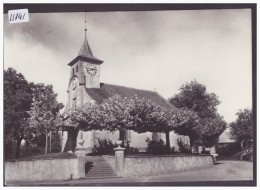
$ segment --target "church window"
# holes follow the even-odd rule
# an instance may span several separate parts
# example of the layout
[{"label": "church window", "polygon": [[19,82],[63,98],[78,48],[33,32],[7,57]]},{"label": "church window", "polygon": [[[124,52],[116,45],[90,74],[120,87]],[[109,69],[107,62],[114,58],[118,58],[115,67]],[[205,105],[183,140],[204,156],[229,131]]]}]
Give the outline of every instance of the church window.
[{"label": "church window", "polygon": [[73,67],[72,74],[73,76],[74,74],[74,69]]},{"label": "church window", "polygon": [[78,71],[78,65],[76,65],[76,74]]},{"label": "church window", "polygon": [[76,107],[76,98],[73,99],[72,108],[75,109]]}]

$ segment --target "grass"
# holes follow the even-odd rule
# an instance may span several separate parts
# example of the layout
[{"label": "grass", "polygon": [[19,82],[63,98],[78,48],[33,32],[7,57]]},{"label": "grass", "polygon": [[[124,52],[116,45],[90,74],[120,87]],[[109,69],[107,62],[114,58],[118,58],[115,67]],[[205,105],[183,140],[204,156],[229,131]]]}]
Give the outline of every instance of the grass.
[{"label": "grass", "polygon": [[39,160],[56,159],[67,159],[74,158],[78,157],[74,154],[72,153],[62,152],[60,153],[56,153],[46,154],[34,156],[28,157],[19,158],[15,159],[5,160],[8,161],[24,161]]}]

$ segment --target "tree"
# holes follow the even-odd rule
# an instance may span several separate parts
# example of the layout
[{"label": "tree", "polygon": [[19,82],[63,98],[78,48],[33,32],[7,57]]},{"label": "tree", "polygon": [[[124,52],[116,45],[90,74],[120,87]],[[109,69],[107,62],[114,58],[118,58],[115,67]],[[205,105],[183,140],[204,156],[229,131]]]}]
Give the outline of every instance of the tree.
[{"label": "tree", "polygon": [[206,86],[197,82],[198,81],[194,80],[189,83],[182,85],[180,89],[180,93],[175,95],[175,96],[170,98],[169,100],[171,104],[178,108],[186,108],[193,111],[197,113],[200,118],[215,117],[217,113],[217,107],[220,103],[216,94],[212,93],[208,93],[206,90]]},{"label": "tree", "polygon": [[237,119],[234,122],[230,123],[230,127],[231,131],[230,130],[231,138],[233,139],[237,142],[245,141],[247,140],[251,140],[253,137],[253,123],[252,110],[250,109],[242,109],[244,110],[240,110],[235,114],[237,115]]},{"label": "tree", "polygon": [[63,104],[62,103],[58,103],[56,99],[58,94],[54,93],[52,85],[51,85],[38,84],[34,86],[33,91],[33,99],[32,106],[29,112],[28,112],[30,116],[29,121],[29,134],[33,134],[33,136],[39,137],[43,134],[44,134],[46,138],[45,143],[45,154],[47,154],[48,146],[48,134],[52,131],[57,131],[61,125],[62,119],[61,121],[61,116],[59,115],[59,111],[63,108]]},{"label": "tree", "polygon": [[182,108],[187,109],[194,112],[197,116],[194,117],[187,122],[184,126],[176,128],[175,130],[178,134],[183,135],[189,136],[190,140],[190,147],[192,147],[195,142],[209,147],[213,146],[216,142],[219,136],[226,128],[226,124],[223,118],[217,112],[217,107],[220,103],[217,96],[213,93],[208,93],[206,90],[206,86],[199,83],[195,80],[194,80],[189,83],[187,83],[181,86],[179,94],[177,94],[169,99],[169,102],[178,108]]},{"label": "tree", "polygon": [[186,123],[190,118],[193,114],[193,112],[186,109],[165,109],[158,106],[154,104],[149,100],[145,99],[139,99],[138,97],[134,96],[131,100],[131,105],[132,105],[130,113],[131,117],[132,115],[133,125],[133,130],[139,133],[148,132],[160,132],[165,133],[166,139],[166,146],[169,150],[170,148],[170,131],[175,130],[175,128],[180,127]]},{"label": "tree", "polygon": [[76,109],[71,112],[70,116],[64,119],[63,124],[69,126],[68,128],[67,126],[68,135],[63,152],[71,151],[75,151],[76,146],[78,142],[76,142],[79,131],[80,130],[86,131],[90,131],[94,129],[97,130],[103,130],[104,126],[103,126],[101,121],[102,117],[101,116],[102,114],[98,104],[94,103],[88,103],[83,107],[81,107]]},{"label": "tree", "polygon": [[133,130],[139,133],[150,132],[164,132],[166,135],[166,145],[170,148],[169,132],[174,129],[177,125],[181,125],[188,117],[187,113],[185,111],[186,115],[182,113],[177,109],[173,110],[167,110],[160,107],[154,104],[149,100],[143,98],[141,99],[135,96],[130,99],[121,97],[117,95],[103,101],[101,104],[87,104],[86,107],[75,110],[71,115],[71,120],[75,122],[80,129],[88,131],[89,130],[107,130],[112,132],[118,130],[120,131],[119,139],[124,142],[124,134],[126,130]]},{"label": "tree", "polygon": [[221,135],[226,128],[227,125],[225,121],[224,122],[224,118],[218,115],[216,116],[218,117],[212,118],[211,117],[200,119],[199,124],[195,128],[195,132],[199,139],[199,144],[203,145],[207,147],[211,147],[218,143],[219,136]]},{"label": "tree", "polygon": [[9,68],[4,71],[4,125],[5,151],[11,151],[10,149],[8,150],[8,144],[9,140],[16,140],[16,147],[15,156],[17,159],[20,155],[20,151],[21,143],[24,138],[25,129],[27,125],[27,119],[29,118],[29,114],[26,112],[30,110],[32,99],[32,84],[29,84],[22,74],[17,72],[14,68]]},{"label": "tree", "polygon": [[50,144],[52,145],[48,146],[51,148],[50,153],[56,153],[61,152],[61,135],[59,131],[54,131],[50,133],[51,137],[51,141]]},{"label": "tree", "polygon": [[[97,130],[106,130],[112,132],[119,130],[119,139],[123,141],[124,145],[124,137],[125,131],[133,127],[133,123],[132,118],[130,114],[131,103],[128,98],[122,98],[117,95],[112,97],[105,100],[100,104],[96,104],[88,103],[85,107],[76,109],[72,112],[71,117],[72,122],[76,123],[77,129],[80,129],[84,131]],[[72,139],[74,141],[76,140],[76,136]],[[73,151],[75,148],[73,145],[72,149]],[[66,151],[68,150],[63,150]]]}]

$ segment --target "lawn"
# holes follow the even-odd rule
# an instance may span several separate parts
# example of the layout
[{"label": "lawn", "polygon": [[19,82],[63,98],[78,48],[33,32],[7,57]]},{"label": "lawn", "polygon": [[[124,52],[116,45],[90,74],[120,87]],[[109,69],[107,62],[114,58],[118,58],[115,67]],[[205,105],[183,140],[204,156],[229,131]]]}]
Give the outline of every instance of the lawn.
[{"label": "lawn", "polygon": [[78,157],[74,154],[72,153],[62,152],[60,153],[56,153],[46,154],[34,156],[28,157],[19,158],[15,159],[5,160],[8,161],[21,161],[38,160],[55,159],[74,158]]}]

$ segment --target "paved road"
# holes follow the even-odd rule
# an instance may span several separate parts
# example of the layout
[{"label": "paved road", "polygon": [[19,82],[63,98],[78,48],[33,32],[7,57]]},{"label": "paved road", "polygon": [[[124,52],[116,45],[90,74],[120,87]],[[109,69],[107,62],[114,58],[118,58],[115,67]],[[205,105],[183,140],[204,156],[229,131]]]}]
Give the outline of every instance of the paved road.
[{"label": "paved road", "polygon": [[74,186],[81,185],[79,186],[87,185],[91,185],[114,184],[123,184],[121,185],[131,183],[160,182],[187,182],[210,181],[225,181],[248,180],[253,180],[253,163],[244,161],[218,161],[214,166],[186,171],[181,172],[177,172],[173,174],[169,174],[165,175],[144,177],[132,178],[121,178],[99,179],[86,179],[66,181],[51,182],[33,183],[20,183],[14,182],[8,184],[12,185],[54,185],[69,185]]}]

